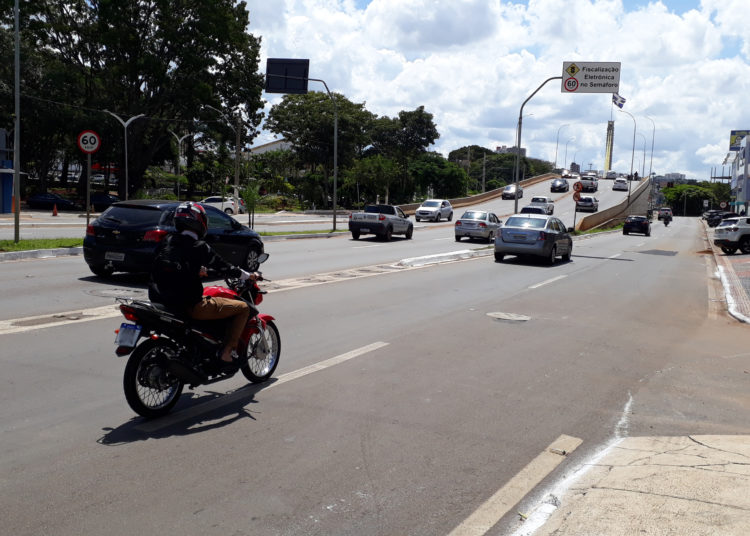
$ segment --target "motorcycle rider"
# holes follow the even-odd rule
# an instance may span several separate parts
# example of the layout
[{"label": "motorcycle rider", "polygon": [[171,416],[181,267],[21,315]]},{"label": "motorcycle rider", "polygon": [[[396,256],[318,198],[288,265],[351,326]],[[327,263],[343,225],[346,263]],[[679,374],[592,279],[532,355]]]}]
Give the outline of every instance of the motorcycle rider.
[{"label": "motorcycle rider", "polygon": [[663,222],[665,226],[668,226],[669,224],[672,220],[672,214],[670,213],[665,213],[662,217]]},{"label": "motorcycle rider", "polygon": [[226,262],[203,240],[207,232],[208,220],[205,210],[201,205],[186,201],[175,210],[174,223],[177,232],[170,235],[159,245],[152,268],[149,286],[149,301],[165,304],[172,311],[199,320],[229,319],[225,341],[225,345],[221,353],[222,372],[237,371],[236,347],[247,320],[259,311],[242,300],[204,296],[201,278],[206,276],[208,267],[224,277],[238,277],[242,280],[257,279],[257,274],[248,272]]}]

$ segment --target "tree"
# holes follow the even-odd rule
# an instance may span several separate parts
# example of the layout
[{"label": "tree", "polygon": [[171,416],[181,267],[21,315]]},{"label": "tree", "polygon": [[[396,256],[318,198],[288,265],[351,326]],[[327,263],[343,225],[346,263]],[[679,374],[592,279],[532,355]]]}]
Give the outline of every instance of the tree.
[{"label": "tree", "polygon": [[[150,164],[162,162],[172,157],[170,127],[192,123],[205,103],[228,111],[243,108],[243,143],[250,141],[261,119],[263,79],[258,72],[259,40],[245,31],[249,18],[245,3],[226,0],[207,2],[200,0],[144,0],[136,2],[123,2],[116,0],[36,0],[24,4],[23,36],[28,47],[39,50],[43,69],[36,82],[33,78],[23,87],[26,98],[48,99],[41,114],[74,116],[53,130],[59,137],[53,147],[57,152],[75,146],[75,137],[83,126],[96,126],[102,136],[102,154],[112,153],[121,163],[124,145],[122,125],[103,111],[108,109],[126,119],[142,113],[147,118],[132,122],[128,131],[130,186],[133,192],[141,186],[144,172]],[[219,123],[221,129],[227,130],[224,120],[202,111],[204,119]],[[3,33],[8,34],[12,27],[8,10],[4,10]],[[24,132],[35,127],[29,122],[34,118],[22,115]],[[234,138],[227,135],[228,144],[233,145]],[[124,183],[121,179],[120,188],[123,194]]]},{"label": "tree", "polygon": [[466,192],[467,178],[466,172],[456,164],[447,160],[438,153],[425,153],[417,158],[410,164],[409,171],[419,192],[423,196],[428,196],[442,198],[454,198],[464,196]]},{"label": "tree", "polygon": [[[334,155],[334,102],[328,94],[320,92],[310,92],[306,94],[289,94],[284,96],[279,104],[273,106],[266,122],[267,129],[282,136],[291,143],[297,155],[310,171],[322,178],[319,188],[304,187],[309,192],[317,192],[313,202],[323,206],[328,206],[332,191],[329,179],[333,169]],[[338,164],[340,169],[350,165],[354,158],[360,155],[365,146],[369,141],[367,134],[374,115],[366,110],[363,103],[353,103],[340,94],[333,93],[338,116]],[[311,177],[306,177],[305,182],[309,181]]]},{"label": "tree", "polygon": [[674,187],[662,189],[662,193],[675,214],[688,215],[697,215],[703,213],[703,200],[707,199],[715,201],[714,195],[710,188],[698,185],[680,184]]}]

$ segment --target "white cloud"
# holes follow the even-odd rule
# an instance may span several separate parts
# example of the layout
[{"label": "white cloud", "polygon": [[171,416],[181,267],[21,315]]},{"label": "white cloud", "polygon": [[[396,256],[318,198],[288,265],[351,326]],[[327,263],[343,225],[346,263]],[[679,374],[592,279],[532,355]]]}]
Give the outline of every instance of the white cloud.
[{"label": "white cloud", "polygon": [[[250,31],[262,38],[262,70],[266,57],[310,58],[310,76],[326,80],[329,88],[365,105],[375,114],[393,116],[421,105],[434,116],[441,135],[435,148],[444,154],[467,143],[486,146],[513,145],[520,106],[546,78],[562,75],[562,61],[621,61],[620,94],[628,99],[624,109],[635,116],[638,127],[634,159],[643,165],[643,145],[646,140],[646,171],[650,165],[651,135],[655,134],[653,168],[657,173],[680,172],[696,178],[706,178],[711,167],[719,166],[726,155],[730,129],[750,129],[750,112],[743,106],[750,84],[750,27],[743,19],[747,0],[705,0],[687,12],[680,1],[659,0],[628,10],[622,0],[529,0],[525,3],[493,0],[372,0],[363,10],[352,0],[249,0]],[[615,119],[614,169],[629,172],[633,146],[633,121],[612,108],[610,94],[564,95],[557,79],[545,85],[524,108],[523,143],[532,157],[554,160],[556,135],[561,124],[571,124],[559,135],[558,160],[562,164],[563,148],[568,139],[568,156],[602,169],[607,120]],[[271,104],[281,97],[266,95]]]}]

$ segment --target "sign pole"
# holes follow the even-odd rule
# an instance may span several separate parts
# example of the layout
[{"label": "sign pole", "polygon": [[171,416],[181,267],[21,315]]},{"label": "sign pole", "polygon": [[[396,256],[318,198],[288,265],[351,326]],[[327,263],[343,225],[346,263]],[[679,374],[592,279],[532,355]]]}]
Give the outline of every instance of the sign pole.
[{"label": "sign pole", "polygon": [[90,196],[91,180],[91,153],[87,153],[87,170],[86,193],[86,201],[87,213],[86,220],[87,226],[89,225],[91,208]]}]

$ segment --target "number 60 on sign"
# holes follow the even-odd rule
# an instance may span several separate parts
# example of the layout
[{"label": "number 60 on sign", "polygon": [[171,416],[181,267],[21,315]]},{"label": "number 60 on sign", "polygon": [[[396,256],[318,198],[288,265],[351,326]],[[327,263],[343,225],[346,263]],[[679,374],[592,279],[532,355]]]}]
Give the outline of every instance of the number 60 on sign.
[{"label": "number 60 on sign", "polygon": [[87,130],[80,133],[77,140],[78,146],[82,152],[90,154],[98,151],[101,145],[101,141],[99,136],[95,131]]}]

